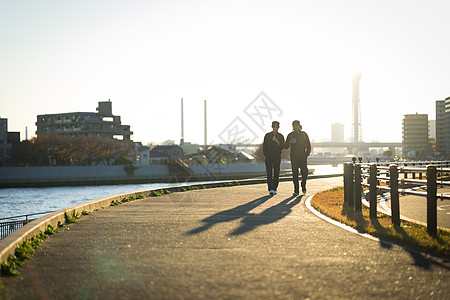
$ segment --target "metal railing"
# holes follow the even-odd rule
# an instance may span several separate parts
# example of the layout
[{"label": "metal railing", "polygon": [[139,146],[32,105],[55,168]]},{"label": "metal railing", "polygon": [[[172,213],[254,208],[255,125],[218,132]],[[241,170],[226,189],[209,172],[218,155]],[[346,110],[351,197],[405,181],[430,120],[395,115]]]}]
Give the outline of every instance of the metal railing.
[{"label": "metal railing", "polygon": [[[52,212],[54,211],[48,211],[46,212],[34,213],[25,215],[15,216],[10,217],[0,218],[0,239],[4,238],[13,232],[21,228],[26,224],[36,219],[37,218],[29,218],[32,216],[42,215],[47,214]],[[4,221],[7,220],[9,221]]]},{"label": "metal railing", "polygon": [[[450,171],[450,161],[443,161],[392,163],[362,163],[362,160],[358,164],[354,159],[354,163],[344,163],[344,205],[352,208],[356,211],[361,211],[363,187],[368,187],[370,218],[377,218],[377,197],[378,191],[390,193],[391,203],[391,217],[393,225],[400,226],[399,195],[413,195],[426,197],[427,203],[427,230],[429,234],[434,235],[437,233],[437,198],[450,200],[450,194],[438,193],[437,186],[450,186],[450,182],[448,178]],[[410,188],[416,186],[425,186],[426,192],[416,191]]]}]

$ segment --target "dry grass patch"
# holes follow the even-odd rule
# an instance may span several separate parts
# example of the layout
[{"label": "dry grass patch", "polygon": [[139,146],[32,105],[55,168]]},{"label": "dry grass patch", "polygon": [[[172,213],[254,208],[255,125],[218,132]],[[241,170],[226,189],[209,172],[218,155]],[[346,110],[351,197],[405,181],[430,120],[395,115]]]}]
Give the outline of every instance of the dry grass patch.
[{"label": "dry grass patch", "polygon": [[430,236],[427,232],[426,227],[418,224],[402,220],[400,226],[393,226],[390,216],[380,213],[377,214],[377,219],[369,219],[369,208],[363,206],[361,214],[354,211],[344,205],[344,194],[343,187],[339,187],[333,189],[318,193],[312,199],[311,203],[314,208],[323,214],[328,216],[342,223],[352,227],[362,233],[367,233],[379,238],[412,247],[431,254],[449,259],[450,257],[450,232],[438,229],[437,236]]}]

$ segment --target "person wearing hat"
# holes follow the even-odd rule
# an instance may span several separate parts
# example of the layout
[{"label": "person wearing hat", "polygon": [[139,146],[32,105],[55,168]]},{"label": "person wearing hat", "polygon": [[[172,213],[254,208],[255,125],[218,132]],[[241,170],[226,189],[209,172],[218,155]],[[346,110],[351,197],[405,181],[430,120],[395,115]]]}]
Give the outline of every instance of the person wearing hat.
[{"label": "person wearing hat", "polygon": [[290,153],[291,164],[292,168],[292,172],[294,187],[294,196],[299,195],[299,177],[298,179],[299,171],[299,167],[301,172],[301,185],[303,194],[307,193],[306,192],[306,181],[308,176],[307,159],[310,154],[311,150],[311,146],[309,138],[306,132],[302,131],[302,127],[299,121],[295,120],[292,124],[293,128],[292,132],[287,135],[285,147],[286,149],[291,148]]},{"label": "person wearing hat", "polygon": [[263,147],[263,153],[265,157],[265,161],[267,177],[268,190],[270,195],[276,195],[279,182],[279,178],[281,159],[281,152],[284,147],[284,136],[278,132],[280,125],[279,121],[272,121],[272,131],[266,134],[264,138]]}]

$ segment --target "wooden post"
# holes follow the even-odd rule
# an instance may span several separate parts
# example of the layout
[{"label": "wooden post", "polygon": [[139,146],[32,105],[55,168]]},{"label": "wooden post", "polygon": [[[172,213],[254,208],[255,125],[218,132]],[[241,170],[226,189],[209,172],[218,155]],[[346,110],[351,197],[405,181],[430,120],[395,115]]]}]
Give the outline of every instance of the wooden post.
[{"label": "wooden post", "polygon": [[377,168],[376,164],[372,164],[370,165],[369,174],[369,183],[370,187],[369,188],[370,208],[370,218],[377,218]]},{"label": "wooden post", "polygon": [[362,191],[361,186],[361,165],[359,164],[355,164],[354,168],[355,172],[354,189],[354,210],[360,212],[362,208],[361,207],[361,195]]},{"label": "wooden post", "polygon": [[349,200],[347,199],[349,198],[348,191],[348,185],[350,184],[348,178],[349,180],[348,171],[348,164],[350,163],[344,163],[343,166],[343,172],[344,190],[344,205],[347,205]]},{"label": "wooden post", "polygon": [[389,169],[390,177],[390,184],[391,206],[391,215],[392,223],[397,226],[400,226],[400,213],[399,202],[398,181],[398,170],[397,165],[390,165]]},{"label": "wooden post", "polygon": [[437,171],[435,166],[427,166],[427,232],[431,235],[437,235],[437,177],[436,175]]},{"label": "wooden post", "polygon": [[350,162],[347,166],[347,180],[348,186],[347,184],[348,190],[348,194],[347,192],[348,198],[348,202],[347,203],[348,207],[352,207],[353,209],[354,202],[353,185],[354,187],[353,174],[353,164],[351,163]]}]

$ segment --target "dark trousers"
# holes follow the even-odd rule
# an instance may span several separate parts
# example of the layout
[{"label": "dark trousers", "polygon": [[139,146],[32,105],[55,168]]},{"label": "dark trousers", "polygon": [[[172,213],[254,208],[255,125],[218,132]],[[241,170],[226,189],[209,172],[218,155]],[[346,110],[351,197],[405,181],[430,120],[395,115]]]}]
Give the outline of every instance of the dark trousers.
[{"label": "dark trousers", "polygon": [[293,175],[294,191],[295,193],[299,193],[299,167],[300,169],[302,182],[301,183],[302,189],[306,189],[306,183],[308,175],[307,161],[307,157],[292,157],[291,155],[292,177]]},{"label": "dark trousers", "polygon": [[279,182],[280,167],[281,159],[275,159],[267,157],[266,157],[265,161],[267,178],[268,190],[276,190],[278,186]]}]

